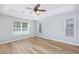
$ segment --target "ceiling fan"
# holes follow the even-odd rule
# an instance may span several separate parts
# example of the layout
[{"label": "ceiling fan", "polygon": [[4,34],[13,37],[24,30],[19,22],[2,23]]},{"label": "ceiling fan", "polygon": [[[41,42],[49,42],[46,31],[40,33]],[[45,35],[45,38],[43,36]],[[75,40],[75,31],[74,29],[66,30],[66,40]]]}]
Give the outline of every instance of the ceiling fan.
[{"label": "ceiling fan", "polygon": [[[40,15],[40,12],[46,12],[46,10],[44,9],[39,9],[40,5],[41,4],[38,4],[33,8],[26,7],[26,9],[30,9],[34,11],[32,12],[35,13],[39,15]],[[39,12],[39,13],[38,14],[38,12]]]}]

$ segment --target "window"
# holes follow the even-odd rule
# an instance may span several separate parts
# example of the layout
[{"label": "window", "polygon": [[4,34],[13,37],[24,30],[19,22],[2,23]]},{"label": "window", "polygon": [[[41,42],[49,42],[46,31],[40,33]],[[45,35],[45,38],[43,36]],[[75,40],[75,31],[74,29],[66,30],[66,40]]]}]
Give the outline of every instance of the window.
[{"label": "window", "polygon": [[29,33],[29,26],[27,22],[14,21],[13,24],[13,33],[16,34],[25,34]]},{"label": "window", "polygon": [[21,22],[13,22],[13,32],[21,31]]},{"label": "window", "polygon": [[66,19],[66,27],[65,25],[66,36],[72,36],[73,38],[74,34],[74,18],[70,18],[72,19]]},{"label": "window", "polygon": [[69,19],[69,17],[65,19],[64,24],[64,34],[66,39],[76,39],[76,17],[70,17]]},{"label": "window", "polygon": [[28,30],[28,24],[26,22],[22,22],[22,31],[24,31]]}]

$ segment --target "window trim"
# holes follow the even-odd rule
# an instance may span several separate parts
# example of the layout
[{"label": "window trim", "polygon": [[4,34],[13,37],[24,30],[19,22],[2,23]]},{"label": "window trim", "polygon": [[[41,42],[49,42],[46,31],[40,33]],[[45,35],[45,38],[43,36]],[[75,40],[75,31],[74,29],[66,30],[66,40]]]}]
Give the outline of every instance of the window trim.
[{"label": "window trim", "polygon": [[[12,33],[17,35],[22,34],[29,34],[29,24],[30,23],[26,22],[23,23],[27,23],[27,30],[25,31],[21,30],[24,28],[22,27],[23,21],[13,21],[12,28]],[[14,22],[21,22],[20,26],[21,25],[20,31],[14,31]],[[17,29],[17,28],[16,27],[16,29]]]}]

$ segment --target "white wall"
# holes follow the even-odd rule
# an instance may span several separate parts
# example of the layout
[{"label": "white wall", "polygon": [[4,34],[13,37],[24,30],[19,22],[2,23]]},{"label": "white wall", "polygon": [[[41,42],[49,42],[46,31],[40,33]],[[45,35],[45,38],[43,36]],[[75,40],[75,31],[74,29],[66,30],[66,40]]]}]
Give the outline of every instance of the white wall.
[{"label": "white wall", "polygon": [[[21,39],[33,36],[35,35],[35,21],[24,19],[19,18],[5,15],[1,15],[0,13],[0,42],[4,42],[13,40],[17,39]],[[12,33],[12,25],[13,21],[24,21],[29,23],[29,34],[15,35]]]},{"label": "white wall", "polygon": [[[1,15],[0,13],[0,42],[4,42],[18,39],[27,38],[33,36],[37,34],[39,36],[52,39],[53,41],[53,39],[56,40],[57,40],[70,43],[75,44],[77,44],[78,46],[79,42],[79,35],[78,37],[79,33],[79,15],[78,17],[79,13],[79,12],[69,11],[71,12],[67,12],[65,13],[52,16],[42,19],[36,22],[36,21],[29,20],[27,19],[23,19],[15,17],[5,15]],[[77,39],[76,40],[74,39],[65,39],[64,34],[64,20],[67,18],[71,18],[69,17],[73,18],[71,17],[77,17]],[[30,31],[29,29],[30,33],[29,34],[15,35],[12,34],[12,25],[13,21],[18,21],[16,20],[21,21],[25,21],[29,23],[30,25]],[[40,30],[38,30],[39,28],[38,24],[41,23],[42,23],[42,32],[41,35],[38,31]]]},{"label": "white wall", "polygon": [[[79,16],[78,18],[79,13],[77,12],[72,11],[68,12],[61,14],[56,15],[45,18],[41,20],[37,21],[37,31],[38,36],[45,37],[43,38],[48,38],[53,40],[62,41],[66,43],[76,44],[79,45],[79,35],[78,37],[79,31]],[[77,39],[72,38],[74,39],[66,39],[64,35],[64,20],[68,18],[74,18],[72,17],[77,17]],[[39,25],[38,24],[41,23],[42,23],[42,32],[40,35],[39,30]]]},{"label": "white wall", "polygon": [[0,4],[0,12],[3,12],[4,6],[3,4]]}]

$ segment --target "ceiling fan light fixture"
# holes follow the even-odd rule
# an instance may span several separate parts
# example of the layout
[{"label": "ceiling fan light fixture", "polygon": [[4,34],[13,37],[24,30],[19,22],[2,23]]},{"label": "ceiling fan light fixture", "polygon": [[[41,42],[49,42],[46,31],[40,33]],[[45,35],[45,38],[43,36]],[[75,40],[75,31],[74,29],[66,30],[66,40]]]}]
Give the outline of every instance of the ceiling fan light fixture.
[{"label": "ceiling fan light fixture", "polygon": [[38,15],[42,14],[38,11],[36,12],[32,12],[33,15]]},{"label": "ceiling fan light fixture", "polygon": [[27,8],[25,9],[29,9],[33,10],[32,14],[39,15],[42,13],[40,12],[46,12],[46,10],[44,9],[39,9],[40,5],[41,4],[37,4],[37,6],[36,4],[34,8],[25,7]]},{"label": "ceiling fan light fixture", "polygon": [[37,13],[39,16],[41,14],[38,10]]}]

